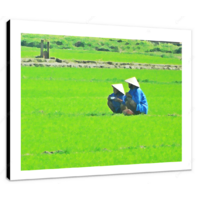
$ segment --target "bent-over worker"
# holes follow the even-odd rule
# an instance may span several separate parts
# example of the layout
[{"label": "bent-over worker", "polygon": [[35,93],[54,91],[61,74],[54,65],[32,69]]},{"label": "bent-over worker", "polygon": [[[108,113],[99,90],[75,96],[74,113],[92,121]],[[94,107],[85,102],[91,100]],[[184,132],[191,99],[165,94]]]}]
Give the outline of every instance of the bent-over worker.
[{"label": "bent-over worker", "polygon": [[148,113],[148,105],[146,97],[144,93],[141,89],[139,84],[136,78],[134,77],[133,77],[126,80],[124,81],[127,82],[130,89],[129,92],[126,93],[125,104],[129,110],[130,109],[135,115],[143,113],[146,114]]},{"label": "bent-over worker", "polygon": [[122,111],[127,107],[124,105],[125,99],[125,94],[124,89],[122,84],[112,84],[113,89],[113,93],[112,94],[108,96],[108,100],[107,104],[110,109],[115,113],[122,113]]}]

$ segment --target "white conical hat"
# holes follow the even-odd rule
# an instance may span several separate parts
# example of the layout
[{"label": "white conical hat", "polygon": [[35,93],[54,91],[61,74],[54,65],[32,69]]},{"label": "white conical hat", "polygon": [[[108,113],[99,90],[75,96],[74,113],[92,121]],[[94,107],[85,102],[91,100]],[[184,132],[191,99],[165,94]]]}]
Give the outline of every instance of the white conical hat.
[{"label": "white conical hat", "polygon": [[122,93],[125,94],[125,92],[122,84],[112,84],[112,86]]},{"label": "white conical hat", "polygon": [[134,77],[131,78],[127,79],[126,78],[125,82],[129,83],[135,86],[140,87],[140,86],[136,78]]}]

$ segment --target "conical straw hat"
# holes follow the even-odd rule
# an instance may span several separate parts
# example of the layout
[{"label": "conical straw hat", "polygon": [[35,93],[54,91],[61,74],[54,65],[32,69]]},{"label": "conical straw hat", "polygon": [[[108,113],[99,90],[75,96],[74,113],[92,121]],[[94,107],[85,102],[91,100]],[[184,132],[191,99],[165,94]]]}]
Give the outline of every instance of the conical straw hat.
[{"label": "conical straw hat", "polygon": [[122,93],[125,94],[125,92],[122,84],[112,84],[112,86]]},{"label": "conical straw hat", "polygon": [[129,83],[137,87],[141,87],[140,86],[136,78],[134,77],[131,78],[127,79],[126,78],[125,82]]}]

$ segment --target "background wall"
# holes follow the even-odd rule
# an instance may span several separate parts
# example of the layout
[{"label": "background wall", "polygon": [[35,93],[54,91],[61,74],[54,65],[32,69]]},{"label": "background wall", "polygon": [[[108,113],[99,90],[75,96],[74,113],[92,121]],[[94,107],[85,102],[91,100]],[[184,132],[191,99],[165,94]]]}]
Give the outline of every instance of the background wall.
[{"label": "background wall", "polygon": [[[83,183],[92,184],[116,183],[125,184],[153,184],[157,183],[164,184],[169,184],[173,183],[180,184],[182,183],[187,184],[195,184],[199,183],[199,122],[198,124],[199,118],[199,17],[195,16],[116,16],[74,16],[47,16],[49,17],[41,16],[0,16],[0,83],[0,92],[1,96],[0,101],[0,184],[20,184],[24,183],[29,184],[85,184]],[[63,22],[96,24],[107,25],[143,27],[156,28],[183,29],[192,30],[192,107],[192,171],[179,171],[173,172],[151,173],[121,175],[97,176],[88,177],[70,178],[52,179],[34,180],[10,182],[6,177],[6,22],[10,19],[14,19],[39,21]]]}]

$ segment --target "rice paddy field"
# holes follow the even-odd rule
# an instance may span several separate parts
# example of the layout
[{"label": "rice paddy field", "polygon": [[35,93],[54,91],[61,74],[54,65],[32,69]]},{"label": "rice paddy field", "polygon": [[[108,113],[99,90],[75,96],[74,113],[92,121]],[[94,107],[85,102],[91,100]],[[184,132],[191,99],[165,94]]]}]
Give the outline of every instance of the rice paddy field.
[{"label": "rice paddy field", "polygon": [[[64,168],[121,165],[149,163],[174,162],[182,161],[182,71],[176,70],[151,70],[117,69],[84,68],[34,67],[21,67],[21,170],[28,170],[51,169]],[[127,83],[123,81],[134,76],[137,78],[143,91],[146,95],[149,107],[149,111],[147,115],[127,116],[120,114],[113,114],[107,105],[107,98],[109,94],[113,93],[111,84],[122,83],[126,92],[129,91]]]},{"label": "rice paddy field", "polygon": [[49,41],[50,47],[50,57],[55,57],[60,59],[73,60],[81,60],[104,61],[125,62],[129,62],[155,64],[168,64],[181,65],[182,61],[182,44],[178,42],[173,43],[171,42],[156,41],[138,40],[127,39],[107,38],[89,37],[71,36],[59,35],[37,34],[33,34],[21,33],[21,57],[26,58],[33,58],[40,55],[41,40],[44,40],[44,49],[45,51],[47,47],[47,43],[45,41]]},{"label": "rice paddy field", "polygon": [[[83,50],[79,50],[57,49],[51,49],[50,52],[50,56],[62,59],[71,60],[85,60],[100,61],[104,61],[125,62],[145,63],[152,64],[166,64],[181,65],[182,61],[180,60],[181,56],[180,54],[173,54],[165,53],[165,54],[157,52],[145,53],[127,53],[109,52],[95,51]],[[30,47],[26,47],[22,46],[21,49],[21,57],[26,58],[33,58],[39,55],[40,55],[40,48]]]}]

